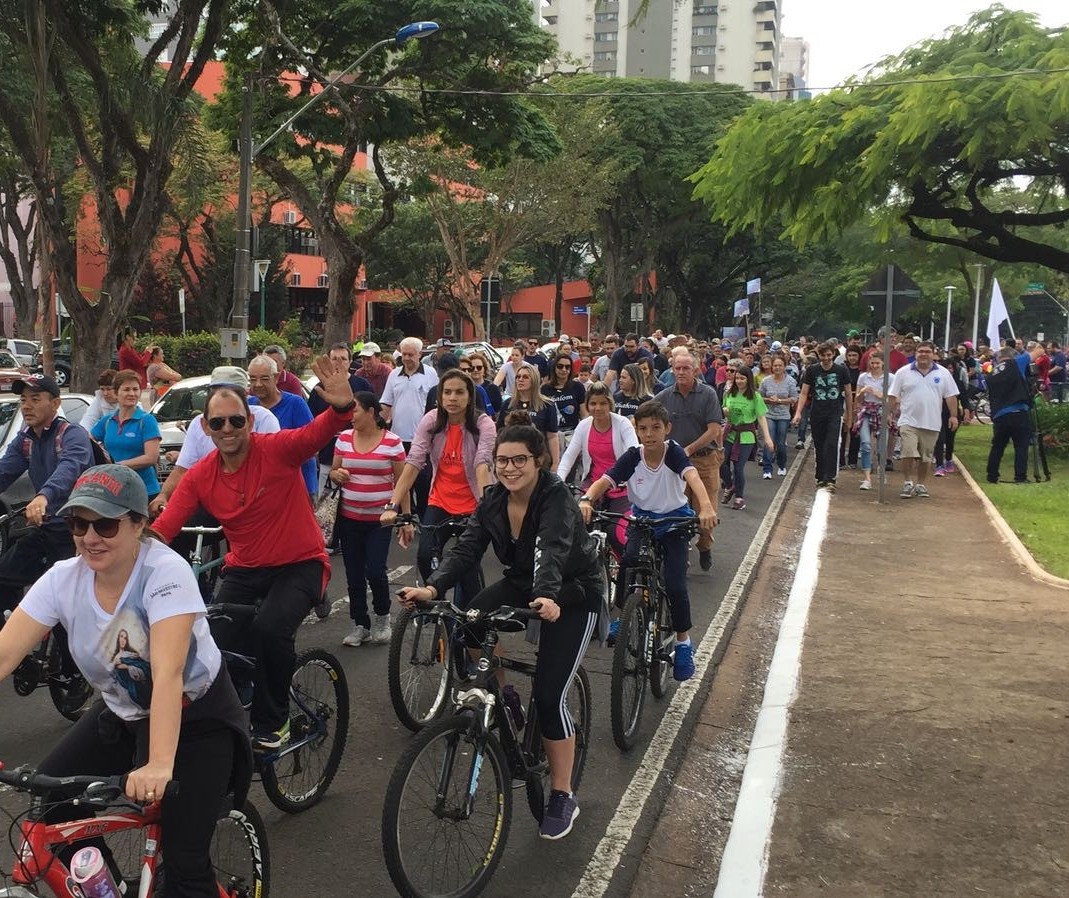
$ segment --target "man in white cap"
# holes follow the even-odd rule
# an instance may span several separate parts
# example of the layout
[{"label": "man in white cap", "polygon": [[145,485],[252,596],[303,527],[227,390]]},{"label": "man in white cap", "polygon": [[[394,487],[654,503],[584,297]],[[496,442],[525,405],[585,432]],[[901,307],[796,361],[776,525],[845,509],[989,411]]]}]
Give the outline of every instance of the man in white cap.
[{"label": "man in white cap", "polygon": [[380,356],[381,350],[378,344],[369,341],[364,344],[359,354],[361,365],[358,373],[371,385],[373,391],[377,398],[381,398],[387,380],[393,368],[381,362]]}]

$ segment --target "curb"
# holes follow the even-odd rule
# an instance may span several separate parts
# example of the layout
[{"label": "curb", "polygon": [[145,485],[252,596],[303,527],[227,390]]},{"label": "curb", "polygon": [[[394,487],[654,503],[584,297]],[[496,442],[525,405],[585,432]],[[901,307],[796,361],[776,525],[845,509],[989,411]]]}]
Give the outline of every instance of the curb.
[{"label": "curb", "polygon": [[957,465],[963,477],[979,499],[996,531],[1011,550],[1020,564],[1025,567],[1033,578],[1054,587],[1069,591],[1069,580],[1058,577],[1045,570],[1035,559],[967,469],[960,459],[956,459]]}]

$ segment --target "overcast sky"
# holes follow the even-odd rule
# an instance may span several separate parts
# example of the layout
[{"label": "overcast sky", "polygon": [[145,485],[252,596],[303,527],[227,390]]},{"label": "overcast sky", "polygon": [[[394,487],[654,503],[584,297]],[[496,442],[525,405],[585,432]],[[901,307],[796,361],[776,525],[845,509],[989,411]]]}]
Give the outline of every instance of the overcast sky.
[{"label": "overcast sky", "polygon": [[[972,13],[990,5],[982,0],[895,0],[891,2],[862,2],[848,3],[843,0],[783,0],[782,23],[783,35],[805,37],[811,48],[809,85],[817,89],[835,86],[887,55],[893,55],[926,38],[941,35],[948,27],[964,24]],[[1004,0],[1004,6],[1036,13],[1047,27],[1069,23],[1069,4],[1064,0]]]}]

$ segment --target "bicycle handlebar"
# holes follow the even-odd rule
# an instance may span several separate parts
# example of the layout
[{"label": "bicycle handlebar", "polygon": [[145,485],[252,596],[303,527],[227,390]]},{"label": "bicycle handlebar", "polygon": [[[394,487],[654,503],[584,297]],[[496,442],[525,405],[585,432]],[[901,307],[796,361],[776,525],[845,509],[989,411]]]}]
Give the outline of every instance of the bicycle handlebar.
[{"label": "bicycle handlebar", "polygon": [[477,609],[461,609],[450,600],[442,599],[433,600],[415,600],[412,605],[419,610],[456,618],[464,624],[492,623],[503,623],[511,621],[527,621],[541,619],[538,610],[527,607],[504,606],[488,611],[481,611]]},{"label": "bicycle handlebar", "polygon": [[592,520],[604,520],[608,521],[625,520],[640,526],[653,527],[660,524],[687,525],[700,526],[700,520],[694,516],[671,516],[661,517],[635,516],[629,513],[621,513],[598,510],[592,510]]},{"label": "bicycle handlebar", "polygon": [[222,533],[224,528],[221,526],[210,527],[204,526],[185,526],[180,529],[182,533],[197,535],[213,535]]},{"label": "bicycle handlebar", "polygon": [[[35,769],[25,765],[11,770],[5,769],[0,761],[0,783],[35,796],[43,796],[55,791],[79,788],[83,790],[82,800],[95,802],[101,805],[125,804],[140,810],[142,806],[123,799],[128,775],[106,776],[72,776],[56,777],[38,773]],[[178,781],[170,781],[165,790],[165,796],[170,797],[178,794]]]}]

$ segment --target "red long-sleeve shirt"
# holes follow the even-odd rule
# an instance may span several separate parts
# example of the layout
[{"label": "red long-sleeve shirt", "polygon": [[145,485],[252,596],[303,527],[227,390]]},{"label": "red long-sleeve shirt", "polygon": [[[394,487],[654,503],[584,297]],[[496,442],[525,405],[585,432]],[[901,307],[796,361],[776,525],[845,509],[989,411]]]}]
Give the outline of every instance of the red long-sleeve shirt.
[{"label": "red long-sleeve shirt", "polygon": [[151,358],[151,352],[147,349],[143,352],[139,352],[123,343],[118,350],[118,361],[120,370],[131,370],[138,374],[141,388],[145,390],[147,383],[147,366]]},{"label": "red long-sleeve shirt", "polygon": [[169,543],[200,505],[222,524],[229,548],[225,561],[227,566],[243,568],[276,567],[317,558],[324,565],[326,578],[330,569],[321,531],[314,516],[299,466],[335,434],[351,424],[351,414],[328,409],[304,427],[269,434],[251,433],[249,453],[239,469],[232,473],[225,472],[218,450],[196,463],[184,476],[164,511],[152,526]]}]

